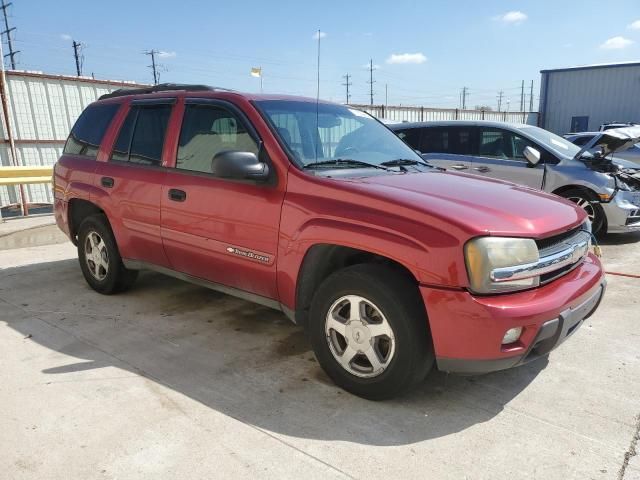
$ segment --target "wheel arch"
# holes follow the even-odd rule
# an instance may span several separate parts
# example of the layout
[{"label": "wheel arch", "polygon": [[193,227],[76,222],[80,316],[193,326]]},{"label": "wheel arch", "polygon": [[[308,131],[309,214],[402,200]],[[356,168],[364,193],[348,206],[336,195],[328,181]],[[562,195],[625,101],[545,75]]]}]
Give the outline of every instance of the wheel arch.
[{"label": "wheel arch", "polygon": [[[304,256],[297,276],[295,298],[295,323],[304,326],[308,323],[309,311],[315,292],[321,283],[330,275],[339,270],[353,265],[371,263],[385,265],[399,272],[413,282],[417,287],[419,283],[416,277],[409,268],[398,261],[388,257],[366,250],[333,243],[317,243],[309,247]],[[424,308],[425,307],[421,296],[418,297]]]},{"label": "wheel arch", "polygon": [[589,200],[600,201],[598,194],[592,189],[586,186],[577,184],[572,184],[570,185],[565,185],[558,188],[551,192],[552,193],[564,197],[564,194],[571,191],[576,190],[580,191],[587,195]]},{"label": "wheel arch", "polygon": [[77,236],[79,228],[83,220],[89,216],[97,214],[101,214],[106,216],[104,210],[92,202],[84,199],[74,198],[69,201],[68,212],[68,221],[70,237],[74,245],[77,245]]}]

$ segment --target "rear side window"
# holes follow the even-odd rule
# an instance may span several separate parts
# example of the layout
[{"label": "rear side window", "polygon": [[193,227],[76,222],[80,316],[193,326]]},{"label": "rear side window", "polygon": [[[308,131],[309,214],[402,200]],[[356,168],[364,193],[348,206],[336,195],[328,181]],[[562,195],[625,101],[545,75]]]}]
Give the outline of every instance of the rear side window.
[{"label": "rear side window", "polygon": [[424,153],[449,153],[449,131],[445,128],[426,128],[423,132],[419,150]]},{"label": "rear side window", "polygon": [[95,159],[105,133],[120,105],[115,103],[107,104],[95,104],[88,107],[84,110],[76,122],[66,142],[63,154],[84,156],[88,158]]},{"label": "rear side window", "polygon": [[120,130],[111,156],[111,160],[124,161],[145,165],[159,166],[162,161],[162,152],[168,123],[172,106],[163,104],[156,105],[132,106]]}]

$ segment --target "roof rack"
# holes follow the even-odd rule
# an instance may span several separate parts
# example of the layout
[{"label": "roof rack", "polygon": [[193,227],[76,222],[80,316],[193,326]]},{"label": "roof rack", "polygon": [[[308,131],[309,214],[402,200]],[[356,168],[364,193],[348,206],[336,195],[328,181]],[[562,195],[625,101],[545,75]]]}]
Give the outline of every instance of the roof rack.
[{"label": "roof rack", "polygon": [[162,84],[159,84],[148,87],[118,89],[110,93],[100,96],[99,100],[131,95],[147,94],[168,91],[233,91],[233,90],[222,88],[203,85],[180,84],[170,83],[166,83]]}]

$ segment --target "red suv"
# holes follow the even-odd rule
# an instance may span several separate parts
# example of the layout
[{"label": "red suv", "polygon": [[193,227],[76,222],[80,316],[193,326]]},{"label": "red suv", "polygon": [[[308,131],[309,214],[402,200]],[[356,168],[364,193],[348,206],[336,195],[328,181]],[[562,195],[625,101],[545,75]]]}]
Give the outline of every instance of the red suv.
[{"label": "red suv", "polygon": [[88,284],[99,293],[110,294],[130,288],[139,269],[151,269],[284,311],[291,320],[305,327],[319,363],[336,383],[352,393],[371,399],[390,397],[423,380],[433,366],[448,372],[480,373],[513,367],[547,354],[578,328],[597,307],[604,292],[605,282],[600,261],[590,253],[590,225],[583,211],[560,197],[510,184],[433,168],[375,118],[351,107],[297,97],[247,94],[201,86],[161,85],[152,88],[115,91],[87,107],[75,124],[54,172],[55,212],[58,225],[77,246],[80,266]]}]

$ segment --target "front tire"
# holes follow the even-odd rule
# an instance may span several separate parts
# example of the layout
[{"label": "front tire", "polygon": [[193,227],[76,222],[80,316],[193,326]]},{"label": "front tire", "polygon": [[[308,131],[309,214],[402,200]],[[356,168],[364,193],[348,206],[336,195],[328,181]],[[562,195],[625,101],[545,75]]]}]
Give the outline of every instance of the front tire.
[{"label": "front tire", "polygon": [[373,264],[362,264],[345,268],[329,276],[321,285],[313,299],[307,328],[312,346],[319,363],[337,385],[354,394],[372,400],[380,400],[397,396],[423,380],[433,365],[434,357],[425,310],[415,283],[400,271],[383,265]]},{"label": "front tire", "polygon": [[116,242],[105,215],[93,215],[86,218],[79,227],[77,247],[80,266],[85,279],[91,288],[100,293],[107,295],[124,291],[130,288],[136,280],[138,272],[125,268],[117,248]]},{"label": "front tire", "polygon": [[604,211],[600,203],[596,201],[585,191],[578,189],[572,189],[561,193],[562,197],[573,202],[578,206],[584,210],[592,224],[592,232],[594,235],[598,234],[602,234],[606,232],[606,219]]}]

